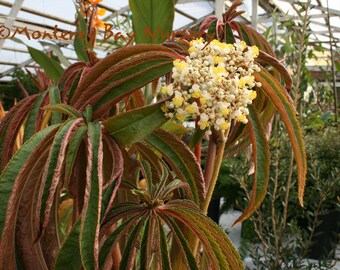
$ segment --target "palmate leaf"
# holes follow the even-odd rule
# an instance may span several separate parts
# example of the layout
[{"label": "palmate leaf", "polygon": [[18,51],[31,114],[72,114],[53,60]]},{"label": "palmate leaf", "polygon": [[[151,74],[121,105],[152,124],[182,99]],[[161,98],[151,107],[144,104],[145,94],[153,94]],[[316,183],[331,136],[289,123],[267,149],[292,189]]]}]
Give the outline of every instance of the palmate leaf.
[{"label": "palmate leaf", "polygon": [[180,140],[177,137],[166,131],[161,129],[158,129],[145,139],[145,142],[159,151],[169,163],[174,171],[176,172],[178,178],[179,178],[183,181],[188,183],[191,189],[192,195],[195,202],[200,206],[203,201],[205,194],[203,175],[200,165],[198,164],[194,155],[188,147]]},{"label": "palmate leaf", "polygon": [[[141,224],[142,226],[143,219],[140,219],[140,215],[136,216],[134,216],[129,218],[118,227],[114,232],[109,235],[107,239],[104,243],[100,250],[99,259],[99,263],[100,269],[103,269],[108,255],[112,248],[119,240],[128,229],[133,225],[138,228]],[[138,222],[135,226],[136,221],[138,221]]]},{"label": "palmate leaf", "polygon": [[[124,232],[130,230],[128,244],[125,245],[121,262],[120,269],[130,269],[136,262],[136,254],[139,254],[139,264],[142,269],[148,269],[151,257],[158,258],[154,263],[162,269],[171,269],[170,259],[169,255],[170,247],[167,243],[167,238],[178,244],[178,250],[183,258],[188,269],[199,269],[191,246],[182,231],[184,229],[188,232],[195,234],[201,242],[214,269],[242,269],[242,264],[237,254],[230,241],[225,234],[215,223],[205,216],[196,204],[192,201],[180,199],[171,200],[173,192],[186,185],[179,180],[175,180],[167,184],[166,178],[168,174],[163,172],[163,178],[154,189],[146,188],[151,185],[151,182],[140,188],[132,190],[132,193],[138,196],[138,202],[134,203],[129,202],[119,204],[110,210],[103,223],[101,229],[101,237],[110,232],[100,252],[100,264],[101,268],[104,266],[108,252],[117,242]],[[112,225],[117,223],[120,219],[127,220],[111,233]],[[146,183],[150,181],[151,174],[149,173],[144,175]],[[170,229],[170,233],[166,237],[165,230],[165,226]],[[148,162],[142,161],[144,168]],[[131,229],[128,227],[135,223]],[[136,245],[138,241],[141,245]]]},{"label": "palmate leaf", "polygon": [[266,70],[262,69],[260,73],[254,73],[255,80],[261,83],[263,90],[274,104],[282,119],[284,123],[291,142],[295,157],[297,165],[298,175],[298,193],[300,204],[303,205],[303,196],[306,179],[307,164],[304,143],[300,126],[298,121],[296,117],[296,113],[295,109],[284,93],[285,93],[286,89],[269,73]]},{"label": "palmate leaf", "polygon": [[219,264],[220,265],[213,269],[230,269],[232,270],[243,269],[242,261],[238,253],[229,239],[219,226],[194,207],[190,206],[190,202],[184,203],[182,206],[180,202],[173,203],[173,206],[171,202],[170,203],[160,208],[168,215],[173,217],[179,220],[187,226],[192,232],[196,234],[202,243],[210,258],[214,255]]},{"label": "palmate leaf", "polygon": [[173,219],[169,217],[165,217],[161,216],[163,218],[170,228],[174,235],[173,237],[174,237],[177,243],[181,250],[182,254],[183,254],[186,261],[187,265],[190,270],[197,270],[199,269],[196,262],[195,258],[192,253],[191,251],[188,243],[177,224],[173,221]]}]

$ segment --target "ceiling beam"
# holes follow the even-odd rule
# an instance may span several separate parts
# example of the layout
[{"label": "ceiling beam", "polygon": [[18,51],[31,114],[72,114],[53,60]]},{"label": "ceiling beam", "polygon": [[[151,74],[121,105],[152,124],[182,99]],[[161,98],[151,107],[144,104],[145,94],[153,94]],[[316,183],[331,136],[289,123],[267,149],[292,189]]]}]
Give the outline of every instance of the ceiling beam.
[{"label": "ceiling beam", "polygon": [[196,18],[179,9],[175,7],[175,12],[179,13],[180,15],[184,16],[189,19],[195,21],[196,21]]},{"label": "ceiling beam", "polygon": [[[11,28],[21,8],[24,1],[25,0],[15,0],[15,2],[14,2],[6,20],[4,24],[5,27],[10,28]],[[0,52],[4,44],[5,40],[6,39],[0,39]]]},{"label": "ceiling beam", "polygon": [[[48,19],[55,20],[59,22],[65,23],[66,24],[73,25],[76,24],[72,21],[66,20],[62,18],[55,16],[51,15],[41,12],[25,7],[21,7],[21,11],[38,16],[40,16]],[[12,7],[13,6],[12,3],[11,3],[4,1],[0,0],[0,5],[8,7]]]}]

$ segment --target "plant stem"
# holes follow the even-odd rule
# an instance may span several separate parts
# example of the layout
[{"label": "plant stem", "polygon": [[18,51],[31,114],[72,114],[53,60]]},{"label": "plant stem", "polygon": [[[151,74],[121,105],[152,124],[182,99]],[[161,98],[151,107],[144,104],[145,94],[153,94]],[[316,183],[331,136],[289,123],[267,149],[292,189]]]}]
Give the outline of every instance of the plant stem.
[{"label": "plant stem", "polygon": [[[213,160],[213,161],[206,165],[213,167],[213,171],[211,180],[209,184],[207,193],[204,202],[203,201],[202,212],[207,215],[208,208],[217,182],[220,169],[223,160],[225,147],[227,139],[227,137],[229,133],[229,129],[225,132],[226,133],[222,132],[219,133],[219,137],[217,141],[217,145],[216,156]],[[198,248],[199,241],[197,237],[195,237],[193,243],[193,255],[196,256]],[[205,169],[210,170],[208,167]]]},{"label": "plant stem", "polygon": [[219,141],[217,144],[217,152],[214,164],[214,168],[211,180],[208,189],[203,205],[202,210],[204,214],[207,214],[208,207],[212,198],[213,192],[215,188],[217,181],[219,173],[220,168],[223,160],[224,151],[226,142],[224,139],[223,141]]},{"label": "plant stem", "polygon": [[204,175],[205,187],[208,188],[210,184],[212,178],[214,165],[215,161],[217,148],[217,144],[216,140],[214,136],[211,136],[209,140],[208,151],[208,153],[206,159]]}]

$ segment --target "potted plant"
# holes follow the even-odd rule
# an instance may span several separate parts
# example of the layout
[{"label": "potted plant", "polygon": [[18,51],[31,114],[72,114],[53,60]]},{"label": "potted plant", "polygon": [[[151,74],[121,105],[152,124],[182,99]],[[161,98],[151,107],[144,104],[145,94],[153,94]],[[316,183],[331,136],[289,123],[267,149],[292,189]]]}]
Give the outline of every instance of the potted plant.
[{"label": "potted plant", "polygon": [[[35,60],[41,64],[54,83],[47,91],[26,97],[9,111],[1,123],[0,130],[1,167],[0,186],[0,269],[135,269],[198,269],[198,264],[205,269],[243,269],[242,261],[226,234],[205,215],[215,187],[223,157],[241,151],[251,143],[256,170],[252,198],[249,205],[237,223],[249,217],[261,203],[265,195],[269,176],[269,149],[264,128],[271,120],[274,110],[279,112],[287,129],[298,164],[299,186],[299,198],[302,203],[306,167],[303,141],[293,106],[288,97],[291,79],[284,67],[276,58],[267,41],[252,28],[234,20],[240,13],[236,9],[243,2],[234,0],[233,6],[223,15],[223,21],[210,16],[198,26],[199,31],[194,35],[181,32],[161,44],[138,44],[119,49],[99,60],[90,49],[95,45],[76,37],[75,44],[80,61],[71,65],[65,71],[56,60],[32,48],[28,48]],[[97,0],[84,4],[78,15],[78,30],[91,32],[101,25],[88,18],[97,18]],[[187,145],[177,134],[183,121],[193,122],[195,128],[189,132],[190,140]],[[139,11],[148,6],[139,7],[136,1],[131,1],[135,31],[141,24]],[[202,139],[208,141],[205,170],[200,167]],[[173,1],[168,1],[164,8],[163,2],[153,7],[166,13],[174,12]],[[13,145],[21,127],[25,129],[21,147],[14,152]],[[145,94],[145,85],[154,89],[153,93],[156,103],[148,103]],[[157,86],[163,76],[166,80],[159,93]],[[264,66],[272,66],[269,73]],[[281,77],[285,82],[285,87],[280,83]]]}]

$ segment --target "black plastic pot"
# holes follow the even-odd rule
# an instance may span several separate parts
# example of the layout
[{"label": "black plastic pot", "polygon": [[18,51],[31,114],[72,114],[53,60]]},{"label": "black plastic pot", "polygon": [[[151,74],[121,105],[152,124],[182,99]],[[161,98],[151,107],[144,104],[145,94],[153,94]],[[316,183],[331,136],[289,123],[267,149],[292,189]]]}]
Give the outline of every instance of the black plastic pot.
[{"label": "black plastic pot", "polygon": [[313,245],[312,245],[308,255],[309,258],[317,260],[330,259],[334,259],[335,255],[336,246],[338,241],[338,235],[340,232],[340,209],[335,209],[330,211],[326,214],[319,217],[322,222],[316,229],[314,235],[312,239]]},{"label": "black plastic pot", "polygon": [[209,217],[218,224],[219,224],[220,210],[220,198],[213,198],[210,203],[208,209],[208,214],[207,212],[208,217]]}]

